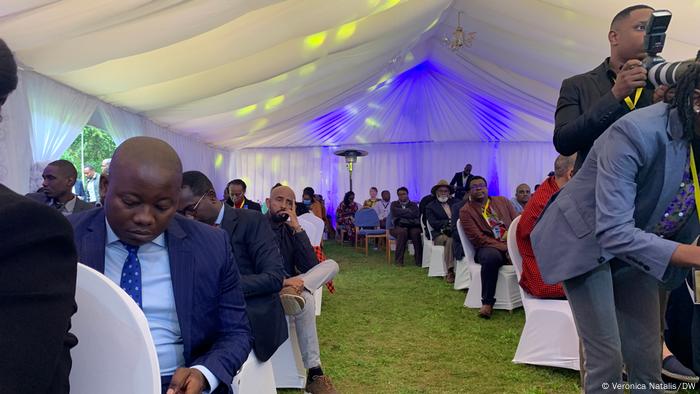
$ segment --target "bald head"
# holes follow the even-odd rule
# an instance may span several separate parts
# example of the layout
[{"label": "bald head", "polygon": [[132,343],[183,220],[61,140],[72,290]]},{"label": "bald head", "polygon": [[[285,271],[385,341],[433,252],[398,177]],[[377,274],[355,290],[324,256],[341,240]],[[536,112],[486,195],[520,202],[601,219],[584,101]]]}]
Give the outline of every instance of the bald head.
[{"label": "bald head", "polygon": [[265,201],[269,209],[271,216],[279,218],[279,221],[284,221],[288,215],[289,212],[293,212],[295,209],[295,193],[290,187],[281,185],[273,187],[270,193],[270,197]]},{"label": "bald head", "polygon": [[164,141],[148,137],[135,137],[125,141],[116,150],[110,164],[109,182],[104,204],[106,217],[112,229],[122,241],[135,245],[140,245],[150,242],[164,232],[176,211],[182,182],[182,164],[176,152]]}]

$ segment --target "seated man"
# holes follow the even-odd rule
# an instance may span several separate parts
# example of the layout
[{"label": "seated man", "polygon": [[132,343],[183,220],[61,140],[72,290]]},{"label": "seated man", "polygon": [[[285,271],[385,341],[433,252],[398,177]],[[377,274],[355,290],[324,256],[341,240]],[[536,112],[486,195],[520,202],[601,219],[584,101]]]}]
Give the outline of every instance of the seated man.
[{"label": "seated man", "polygon": [[514,210],[512,204],[504,197],[497,196],[489,198],[486,180],[482,177],[474,175],[469,184],[470,201],[464,205],[460,212],[460,220],[466,236],[473,245],[476,251],[475,260],[481,266],[482,306],[479,312],[479,317],[487,319],[491,317],[495,300],[495,294],[499,268],[508,262],[506,239],[508,228],[517,215]]},{"label": "seated man", "polygon": [[49,205],[55,208],[65,216],[84,211],[93,208],[94,204],[85,202],[72,193],[72,189],[76,181],[77,175],[77,171],[71,162],[64,160],[57,160],[48,164],[44,170],[42,176],[43,180],[42,184],[43,188],[43,193],[31,193],[26,196],[43,204]]},{"label": "seated man", "polygon": [[[329,377],[323,374],[321,367],[319,342],[317,335],[314,292],[335,277],[339,269],[338,264],[332,260],[326,260],[320,263],[307,235],[297,219],[295,197],[293,190],[287,186],[280,186],[273,187],[266,202],[269,209],[267,216],[270,221],[284,261],[285,277],[283,284],[283,303],[294,321],[304,367],[308,369],[306,391],[313,394],[326,393],[336,393]],[[305,305],[294,305],[294,299],[288,297],[289,295],[296,296],[301,295],[305,301]]]},{"label": "seated man", "polygon": [[232,208],[218,200],[213,184],[204,174],[198,171],[183,172],[183,178],[178,211],[185,216],[192,218],[209,225],[222,228],[227,233],[241,277],[241,285],[246,303],[246,309],[254,339],[253,349],[259,362],[266,362],[289,336],[285,317],[279,295],[284,277],[282,260],[275,238],[268,221],[261,213],[254,210]]},{"label": "seated man", "polygon": [[521,214],[525,206],[530,199],[531,194],[529,185],[523,183],[517,186],[516,190],[515,195],[510,201],[516,213]]},{"label": "seated man", "polygon": [[391,203],[391,198],[389,190],[382,190],[381,195],[382,199],[377,202],[373,207],[377,213],[380,221],[380,228],[385,229],[386,227],[386,219],[389,212],[390,207]]},{"label": "seated man", "polygon": [[436,199],[435,194],[431,193],[421,198],[418,204],[419,212],[419,216],[422,217],[421,231],[424,232],[427,239],[432,240],[432,235],[428,232],[427,227],[427,222],[426,207]]},{"label": "seated man", "polygon": [[451,196],[453,189],[445,180],[441,180],[432,188],[431,193],[437,198],[426,206],[426,212],[427,220],[432,229],[431,236],[434,244],[444,246],[444,250],[443,261],[446,274],[445,279],[447,283],[454,283],[455,279],[453,251],[452,244],[453,243],[451,222],[452,214],[451,206],[455,201]]},{"label": "seated man", "polygon": [[363,208],[372,208],[377,204],[379,200],[377,199],[378,189],[374,186],[369,189],[370,198],[364,201],[363,206]]},{"label": "seated man", "polygon": [[396,238],[396,254],[395,261],[397,266],[404,266],[404,255],[407,247],[408,239],[412,241],[415,251],[414,259],[416,266],[422,267],[422,254],[421,225],[419,219],[419,206],[414,202],[410,201],[407,187],[401,187],[397,190],[398,200],[391,203],[390,212],[394,227],[390,230],[390,234]]},{"label": "seated man", "polygon": [[233,377],[248,357],[252,341],[238,270],[232,259],[231,247],[224,231],[176,215],[182,179],[182,166],[176,151],[162,140],[146,137],[136,137],[124,141],[114,153],[110,167],[109,182],[103,208],[98,208],[68,217],[74,228],[79,261],[103,273],[126,291],[143,310],[153,337],[159,361],[163,393],[200,393],[207,391],[216,394],[230,393]]},{"label": "seated man", "polygon": [[243,209],[249,209],[261,212],[261,208],[260,204],[250,200],[246,199],[245,194],[247,189],[247,185],[243,180],[239,179],[233,179],[227,186],[229,199],[226,203],[234,208]]},{"label": "seated man", "polygon": [[554,194],[571,179],[576,158],[576,154],[567,157],[560,155],[555,159],[555,174],[544,180],[538,190],[529,201],[523,211],[518,225],[516,238],[519,251],[522,257],[522,274],[519,282],[521,287],[532,296],[538,298],[546,298],[565,299],[565,294],[561,283],[551,285],[545,284],[540,273],[530,241],[530,235],[538,219],[552,195]]}]

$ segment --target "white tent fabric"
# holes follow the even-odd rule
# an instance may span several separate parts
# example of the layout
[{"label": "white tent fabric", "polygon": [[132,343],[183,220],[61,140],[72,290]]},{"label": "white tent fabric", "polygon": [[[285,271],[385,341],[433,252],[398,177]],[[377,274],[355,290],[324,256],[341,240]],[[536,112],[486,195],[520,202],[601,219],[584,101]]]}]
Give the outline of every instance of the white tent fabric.
[{"label": "white tent fabric", "polygon": [[[535,168],[549,168],[553,152],[532,147],[550,145],[554,107],[561,79],[594,68],[609,52],[606,36],[612,15],[628,4],[598,0],[577,3],[567,0],[273,0],[163,0],[159,1],[135,0],[5,0],[0,3],[0,36],[13,48],[24,67],[103,101],[90,121],[102,121],[119,140],[141,133],[134,126],[146,121],[143,132],[152,129],[178,143],[188,165],[211,167],[223,180],[251,173],[241,163],[268,148],[328,149],[357,144],[370,151],[370,159],[390,153],[399,167],[402,150],[428,152],[451,143],[464,145],[449,172],[462,167],[470,149],[467,142],[494,143],[531,150]],[[650,5],[672,10],[674,14],[663,55],[672,61],[693,57],[700,45],[696,19],[700,9],[698,0],[647,0]],[[472,46],[451,52],[442,38],[453,33],[460,10],[465,31],[476,33]],[[499,189],[511,189],[517,181],[502,183],[506,173],[523,169],[497,168]],[[435,179],[409,180],[422,192]],[[518,176],[532,184],[541,176],[540,170]],[[425,163],[432,155],[420,153],[411,160]],[[289,181],[300,182],[305,173],[289,173]],[[340,159],[328,156],[327,162],[342,166]],[[385,144],[418,143],[410,149],[408,144],[385,148]],[[24,170],[8,169],[6,173],[19,174]],[[185,136],[181,140],[164,129]],[[223,150],[213,152],[206,144]],[[126,115],[123,109],[139,116]]]}]

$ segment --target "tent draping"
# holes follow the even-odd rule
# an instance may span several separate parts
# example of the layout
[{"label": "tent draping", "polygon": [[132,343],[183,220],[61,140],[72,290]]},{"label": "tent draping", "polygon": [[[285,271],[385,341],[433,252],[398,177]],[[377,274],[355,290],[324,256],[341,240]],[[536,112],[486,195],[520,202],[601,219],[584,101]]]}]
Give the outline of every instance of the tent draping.
[{"label": "tent draping", "polygon": [[[461,158],[482,157],[482,152],[498,152],[494,165],[500,191],[511,190],[520,179],[533,184],[552,163],[551,137],[554,106],[562,79],[595,67],[608,53],[607,31],[613,15],[627,4],[598,0],[575,2],[567,0],[250,0],[164,1],[131,0],[5,0],[0,3],[0,36],[13,48],[24,67],[100,100],[90,122],[101,122],[119,141],[142,132],[168,136],[190,168],[203,167],[224,181],[237,176],[254,176],[241,159],[274,152],[269,148],[295,148],[288,154],[324,152],[319,167],[343,166],[341,159],[329,156],[334,147],[353,145],[371,151],[366,161],[381,160],[407,167],[407,152],[416,152],[413,161],[428,160],[442,147],[458,158],[439,156],[452,173],[463,166]],[[694,57],[700,44],[696,26],[700,2],[695,0],[647,0],[651,6],[670,9],[674,13],[663,54],[669,61]],[[472,45],[453,52],[445,45],[456,27],[457,13],[461,12],[465,32],[476,32]],[[0,125],[0,141],[24,141],[18,130],[30,130],[34,125]],[[508,169],[500,155],[511,146],[533,161]],[[9,156],[0,157],[0,175],[20,179],[25,170],[11,168]],[[338,174],[326,181],[329,192],[338,195],[345,187],[337,169],[322,172]],[[318,170],[290,165],[298,171],[284,175],[292,182],[302,183],[302,178]],[[30,91],[14,93],[4,112],[32,99]],[[423,193],[438,173],[407,181]],[[21,124],[23,115],[6,115],[7,123]],[[261,174],[264,189],[274,176]],[[362,169],[358,164],[357,183],[361,186]],[[133,129],[144,122],[143,131]],[[40,136],[32,135],[34,146]],[[38,158],[46,155],[31,151]]]},{"label": "tent draping", "polygon": [[[489,190],[492,195],[514,196],[516,185],[527,182],[531,188],[542,181],[553,168],[556,153],[550,143],[538,142],[509,143],[505,142],[480,143],[476,142],[454,143],[436,143],[378,144],[364,146],[371,154],[359,158],[353,169],[353,188],[356,194],[356,201],[360,203],[369,196],[369,187],[374,186],[381,190],[390,190],[392,199],[396,199],[396,189],[401,186],[407,186],[411,200],[417,201],[424,195],[441,179],[449,180],[468,163],[473,164],[473,173],[484,176],[489,184]],[[335,156],[332,148],[325,147],[248,149],[234,152],[232,163],[233,176],[243,179],[248,185],[247,196],[253,200],[264,201],[273,185],[278,182],[289,185],[297,193],[297,200],[301,202],[301,192],[305,186],[312,186],[318,194],[323,195],[328,206],[335,208],[345,192],[349,190],[349,176],[343,159]],[[215,185],[218,191],[223,185]]]},{"label": "tent draping", "polygon": [[33,72],[21,71],[18,89],[10,97],[2,109],[3,119],[0,123],[0,181],[17,192],[24,193],[35,190],[41,185],[41,172],[50,161],[57,160],[79,134],[84,126],[89,122],[108,131],[119,143],[127,138],[138,135],[152,136],[166,141],[178,152],[185,170],[200,170],[218,183],[227,181],[230,152],[208,146],[191,138],[176,134],[143,117],[101,102],[94,98]]}]

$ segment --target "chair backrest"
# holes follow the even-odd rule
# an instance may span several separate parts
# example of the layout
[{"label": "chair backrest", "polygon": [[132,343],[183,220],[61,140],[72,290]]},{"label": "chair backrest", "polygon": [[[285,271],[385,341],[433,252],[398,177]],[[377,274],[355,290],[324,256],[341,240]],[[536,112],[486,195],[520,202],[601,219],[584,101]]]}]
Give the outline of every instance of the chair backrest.
[{"label": "chair backrest", "polygon": [[365,208],[358,210],[355,214],[354,221],[355,227],[370,227],[374,228],[379,226],[379,218],[377,212],[372,208]]},{"label": "chair backrest", "polygon": [[521,216],[517,216],[512,222],[508,230],[507,239],[507,247],[510,258],[517,276],[518,280],[520,280],[522,272],[522,256],[521,256],[517,245],[517,241],[516,237],[517,233],[517,227]]},{"label": "chair backrest", "polygon": [[72,358],[72,365],[70,377],[71,393],[100,393],[107,394],[140,393],[157,394],[161,392],[159,364],[155,347],[145,315],[138,306],[123,290],[102,274],[82,264],[78,264],[76,292],[77,313],[73,316],[71,332],[77,336],[79,343],[71,352]]},{"label": "chair backrest", "polygon": [[462,245],[465,256],[468,262],[475,262],[475,249],[467,237],[461,224],[461,219],[457,219],[457,228]]},{"label": "chair backrest", "polygon": [[299,222],[304,229],[313,247],[314,246],[320,246],[323,237],[323,233],[324,225],[323,221],[311,213],[307,213],[302,215],[298,217]]}]

